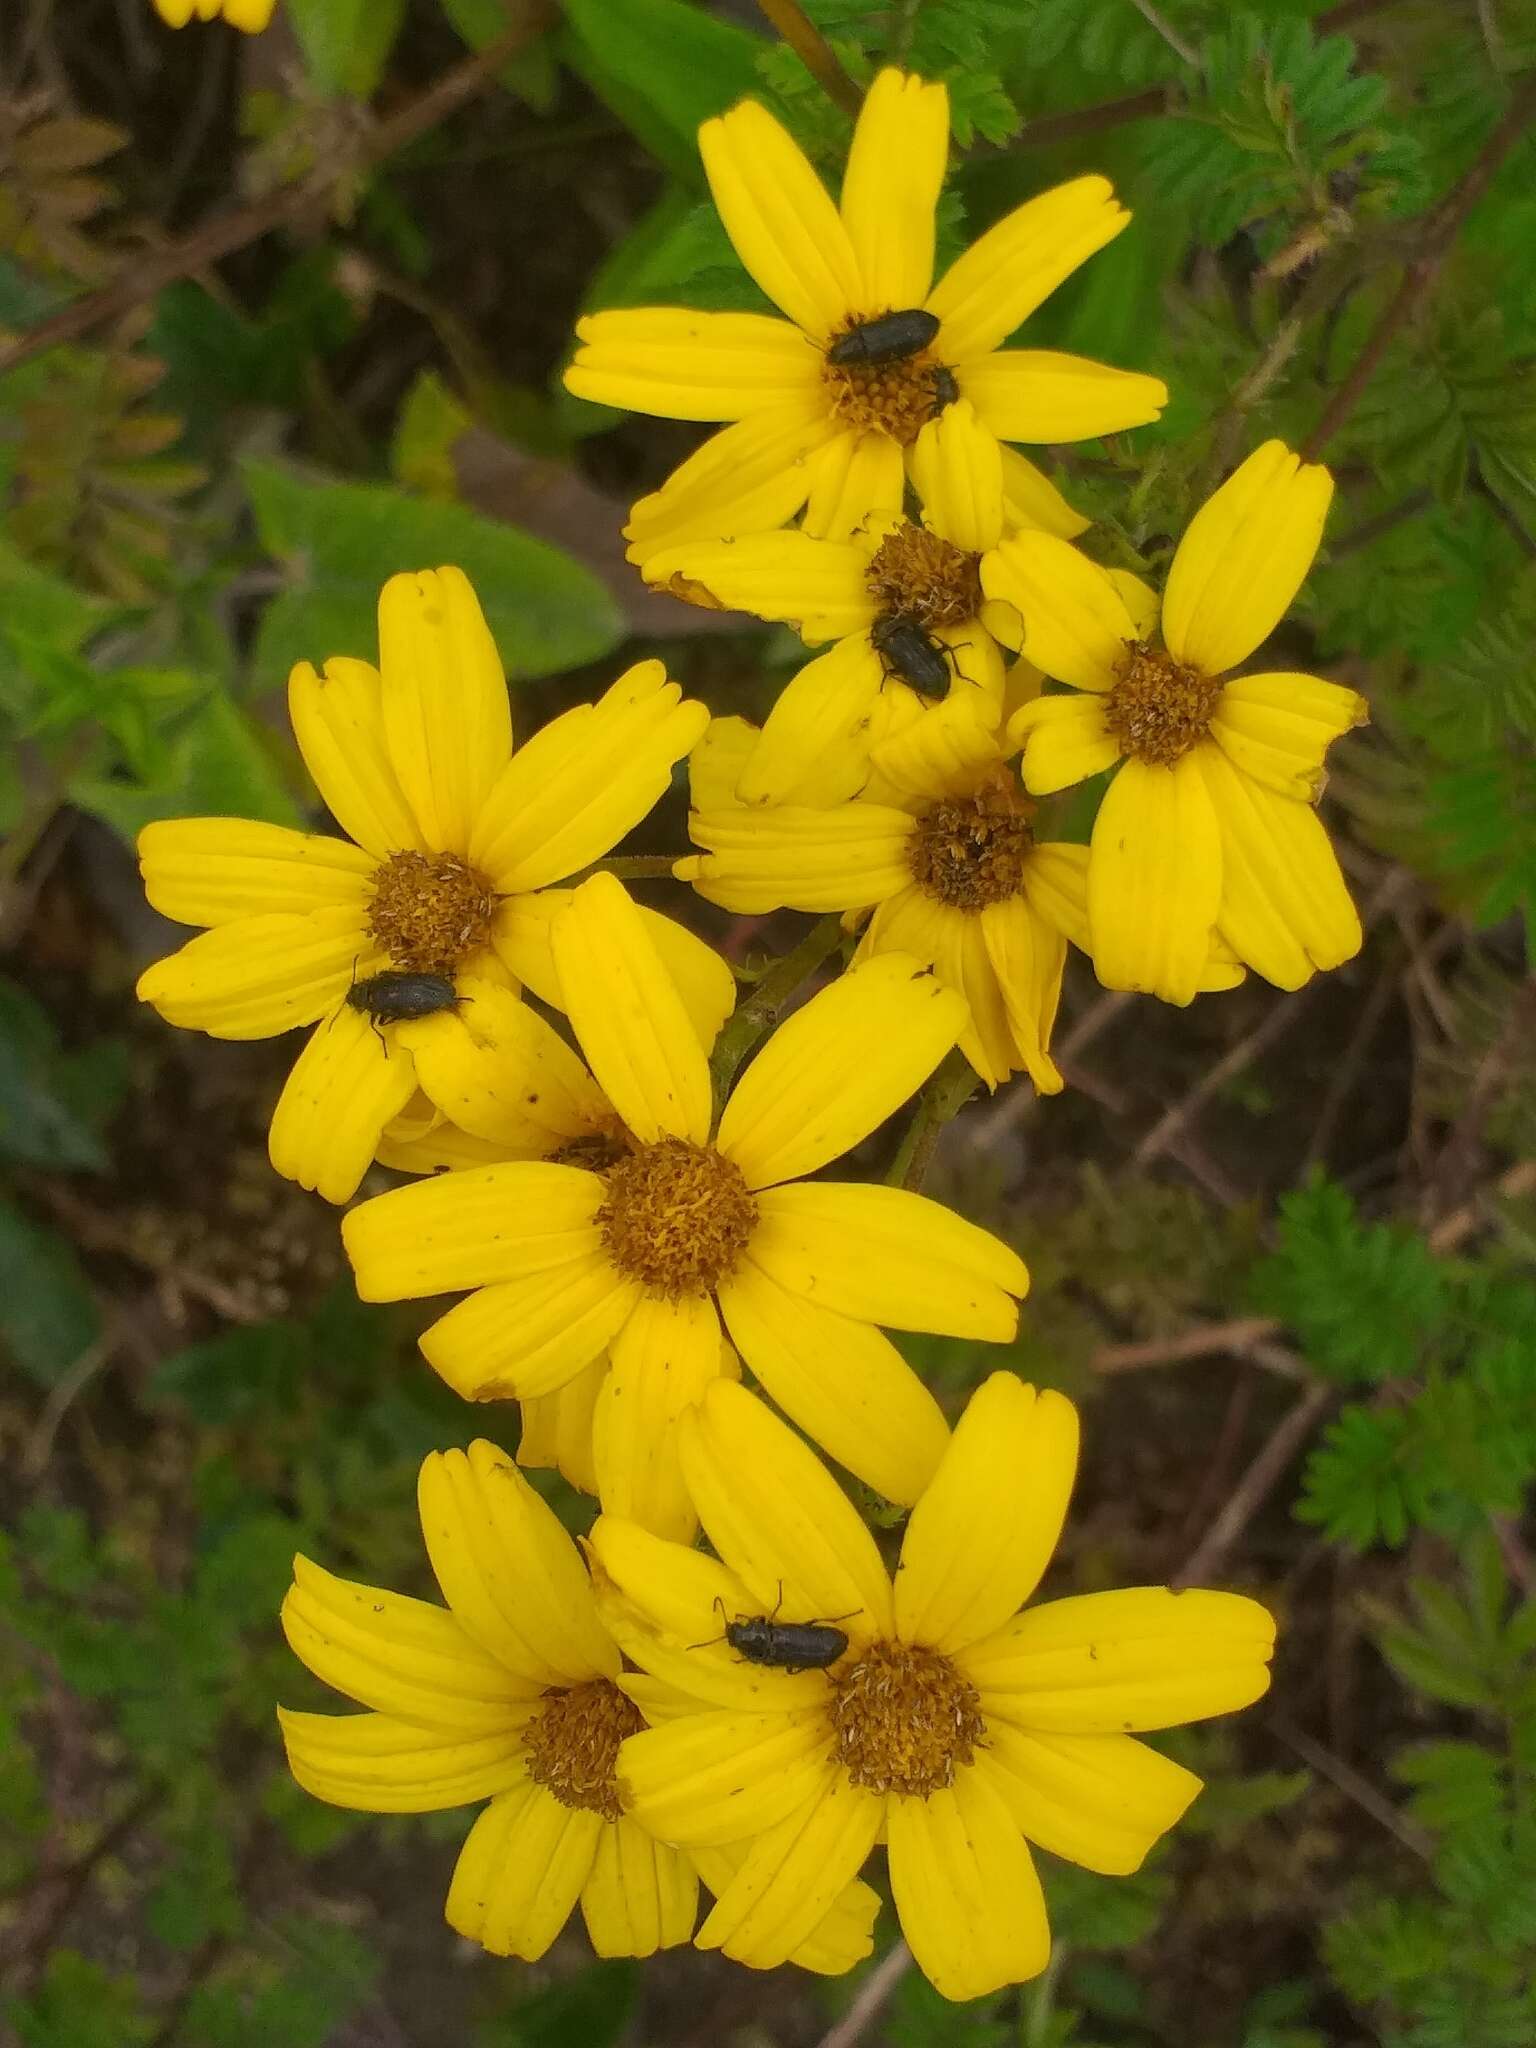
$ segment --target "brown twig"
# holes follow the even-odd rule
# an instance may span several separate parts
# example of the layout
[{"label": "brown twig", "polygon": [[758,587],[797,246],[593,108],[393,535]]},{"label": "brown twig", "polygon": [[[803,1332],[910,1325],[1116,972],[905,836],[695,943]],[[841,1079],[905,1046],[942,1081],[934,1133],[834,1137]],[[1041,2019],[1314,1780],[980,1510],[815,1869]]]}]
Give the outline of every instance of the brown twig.
[{"label": "brown twig", "polygon": [[1315,979],[1286,999],[1274,1004],[1265,1018],[1201,1076],[1200,1080],[1166,1111],[1139,1142],[1133,1155],[1134,1163],[1144,1167],[1169,1148],[1201,1106],[1233,1077],[1242,1072],[1290,1028],[1316,985]]},{"label": "brown twig", "polygon": [[898,1940],[864,1980],[844,2016],[821,2039],[818,2048],[856,2048],[866,2029],[890,1997],[896,1986],[912,1966],[914,1958],[905,1942]]},{"label": "brown twig", "polygon": [[1283,1325],[1271,1317],[1246,1317],[1219,1323],[1197,1325],[1170,1338],[1146,1340],[1138,1343],[1102,1346],[1090,1359],[1090,1369],[1097,1374],[1110,1374],[1219,1354],[1245,1354],[1255,1342],[1277,1338]]},{"label": "brown twig", "polygon": [[1428,1835],[1343,1759],[1277,1713],[1265,1716],[1268,1729],[1314,1771],[1327,1778],[1345,1797],[1379,1823],[1416,1856],[1429,1861],[1433,1846]]},{"label": "brown twig", "polygon": [[1218,1575],[1227,1557],[1264,1504],[1319,1419],[1335,1398],[1336,1389],[1319,1381],[1287,1411],[1244,1472],[1219,1515],[1171,1583],[1177,1591]]},{"label": "brown twig", "polygon": [[502,66],[547,25],[551,15],[544,0],[519,0],[520,19],[496,40],[443,73],[430,87],[363,136],[345,158],[315,169],[301,181],[220,214],[162,250],[135,255],[112,284],[72,302],[0,351],[0,375],[51,349],[74,341],[135,310],[169,284],[207,269],[278,228],[293,223],[324,202],[341,180],[378,164],[452,115],[481,92]]},{"label": "brown twig", "polygon": [[1508,109],[1463,177],[1424,222],[1420,251],[1407,266],[1398,288],[1377,321],[1343,382],[1339,385],[1301,451],[1305,460],[1314,461],[1350,416],[1381,365],[1393,341],[1431,291],[1461,229],[1536,111],[1536,77],[1531,77],[1516,90]]},{"label": "brown twig", "polygon": [[1378,976],[1358,1016],[1349,1043],[1337,1061],[1298,1171],[1302,1177],[1311,1167],[1325,1160],[1339,1120],[1363,1071],[1366,1055],[1400,985],[1400,971],[1395,959]]},{"label": "brown twig", "polygon": [[796,0],[757,0],[760,11],[791,48],[835,104],[853,116],[858,116],[864,98],[861,91],[843,68],[832,48],[806,15]]}]

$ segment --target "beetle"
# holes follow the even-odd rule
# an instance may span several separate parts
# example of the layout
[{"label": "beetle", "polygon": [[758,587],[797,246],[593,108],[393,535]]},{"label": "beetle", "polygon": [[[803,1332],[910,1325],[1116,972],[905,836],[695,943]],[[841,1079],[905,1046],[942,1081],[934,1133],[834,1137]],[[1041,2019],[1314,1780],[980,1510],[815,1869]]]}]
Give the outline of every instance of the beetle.
[{"label": "beetle", "polygon": [[899,361],[911,357],[930,344],[939,332],[940,319],[920,307],[890,312],[857,324],[836,338],[826,350],[828,362],[838,366],[877,365]]},{"label": "beetle", "polygon": [[870,629],[871,645],[884,663],[886,677],[895,674],[926,696],[938,696],[946,690],[955,658],[952,651],[934,639],[918,621],[906,615],[897,613],[879,617]]},{"label": "beetle", "polygon": [[450,978],[442,975],[386,970],[352,983],[344,998],[348,1006],[368,1016],[382,1041],[380,1025],[427,1017],[455,1007],[460,999]]},{"label": "beetle", "polygon": [[[725,1618],[723,1603],[717,1597],[713,1605],[720,1611],[724,1637],[710,1639],[711,1643],[725,1640],[744,1661],[764,1667],[782,1669],[791,1674],[808,1669],[826,1669],[848,1650],[849,1639],[845,1632],[830,1623],[781,1623],[777,1621],[778,1603],[770,1616]],[[688,1647],[699,1648],[708,1644],[696,1644]]]},{"label": "beetle", "polygon": [[936,365],[931,374],[932,400],[936,417],[958,400],[961,394],[959,385],[953,370],[944,365]]}]

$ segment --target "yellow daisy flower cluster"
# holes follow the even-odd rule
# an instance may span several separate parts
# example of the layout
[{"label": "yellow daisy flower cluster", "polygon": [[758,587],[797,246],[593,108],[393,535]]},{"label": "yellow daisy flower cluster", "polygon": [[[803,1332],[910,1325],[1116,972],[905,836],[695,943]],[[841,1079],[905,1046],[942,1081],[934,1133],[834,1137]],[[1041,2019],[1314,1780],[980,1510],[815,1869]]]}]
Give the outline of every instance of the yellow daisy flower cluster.
[{"label": "yellow daisy flower cluster", "polygon": [[[934,283],[934,221],[949,137],[944,88],[883,71],[858,118],[839,205],[766,110],[748,101],[700,131],[710,188],[744,264],[785,318],[647,307],[586,318],[567,382],[581,396],[723,426],[630,520],[631,557],[658,588],[791,624],[818,653],[785,688],[760,728],[689,699],[653,659],[515,743],[504,671],[474,592],[453,567],[392,576],[380,595],[378,659],[300,663],[288,688],[294,738],[337,834],[217,817],[152,824],[139,842],[149,901],[200,934],[145,971],[138,990],[170,1023],[237,1040],[307,1030],[270,1122],[275,1170],[345,1205],[375,1162],[408,1178],[341,1219],[359,1293],[373,1301],[455,1297],[420,1337],[425,1360],[465,1400],[521,1404],[516,1464],[488,1441],[428,1458],[419,1485],[423,1540],[447,1608],[340,1580],[301,1557],[282,1620],[298,1657],[364,1712],[281,1715],[294,1775],[320,1799],[376,1812],[423,1811],[482,1801],[446,1900],[449,1924],[497,1954],[541,1956],[579,1905],[599,1954],[641,1954],[693,1939],[753,1966],[845,1971],[869,1950],[876,1898],[859,1874],[882,1843],[905,1939],[942,1993],[968,1999],[1039,1972],[1050,1940],[1030,1843],[1104,1873],[1131,1872],[1200,1786],[1136,1735],[1245,1706],[1266,1689],[1274,1623],[1247,1598],[1151,1588],[1030,1604],[1058,1540],[1076,1467],[1072,1405],[995,1373],[951,1425],[887,1331],[1009,1342],[1030,1276],[1012,1247],[910,1188],[822,1176],[902,1109],[956,1048],[990,1088],[1025,1070],[1042,1094],[1063,1086],[1049,1047],[1068,947],[1090,955],[1102,982],[1182,1004],[1255,971],[1290,989],[1357,950],[1360,929],[1315,810],[1327,744],[1365,714],[1353,691],[1293,672],[1234,675],[1280,621],[1318,548],[1332,483],[1275,441],[1257,449],[1194,517],[1157,592],[1077,548],[1087,524],[1011,443],[1083,440],[1155,418],[1167,395],[1157,379],[1003,342],[1050,291],[1129,222],[1103,178],[1079,177],[1007,215]],[[695,852],[672,867],[702,898],[747,917],[790,907],[843,919],[852,958],[784,1020],[754,1000],[713,1062],[737,978],[690,928],[634,901],[605,861],[688,763]],[[1037,800],[1113,769],[1087,847],[1037,830]],[[909,1514],[893,1569],[816,1452]],[[583,1555],[518,1467],[555,1466],[599,1508]]]}]

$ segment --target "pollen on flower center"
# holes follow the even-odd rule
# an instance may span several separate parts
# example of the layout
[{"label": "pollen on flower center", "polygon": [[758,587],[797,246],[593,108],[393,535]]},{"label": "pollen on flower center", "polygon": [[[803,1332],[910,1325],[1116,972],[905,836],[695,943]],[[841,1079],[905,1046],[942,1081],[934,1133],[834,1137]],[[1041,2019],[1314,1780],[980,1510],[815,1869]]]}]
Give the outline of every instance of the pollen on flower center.
[{"label": "pollen on flower center", "polygon": [[1166,766],[1177,762],[1205,737],[1221,696],[1222,681],[1175,661],[1171,655],[1145,641],[1129,642],[1117,679],[1104,698],[1104,723],[1124,753],[1146,762]]},{"label": "pollen on flower center", "polygon": [[980,555],[961,548],[920,526],[908,521],[886,536],[871,559],[866,577],[867,589],[880,614],[909,618],[928,631],[959,625],[979,614],[983,597],[979,573]]},{"label": "pollen on flower center", "polygon": [[[824,363],[825,384],[833,412],[845,424],[864,431],[879,430],[905,446],[915,441],[921,429],[943,411],[944,368],[929,347],[897,360],[877,363]],[[863,318],[850,318],[838,332],[847,332],[863,324]]]},{"label": "pollen on flower center", "polygon": [[624,1810],[615,1771],[620,1744],[644,1725],[639,1709],[610,1679],[598,1678],[569,1688],[549,1689],[543,1696],[545,1704],[524,1730],[529,1778],[547,1789],[562,1806],[595,1812],[613,1822],[621,1818]]},{"label": "pollen on flower center", "polygon": [[830,1677],[834,1755],[856,1785],[877,1792],[926,1796],[951,1785],[957,1768],[969,1764],[986,1734],[977,1691],[948,1658],[924,1646],[879,1639]]},{"label": "pollen on flower center", "polygon": [[1018,893],[1034,839],[1030,821],[1033,807],[1006,782],[990,782],[971,795],[940,799],[918,813],[907,856],[914,881],[929,895],[952,909],[974,913]]},{"label": "pollen on flower center", "polygon": [[413,973],[451,974],[464,957],[487,944],[497,897],[486,879],[455,854],[426,855],[409,850],[388,855],[377,870],[368,918],[368,929],[396,969]]},{"label": "pollen on flower center", "polygon": [[606,1177],[606,1198],[596,1215],[609,1255],[619,1270],[642,1283],[650,1293],[672,1299],[708,1293],[734,1267],[757,1222],[757,1206],[739,1169],[714,1148],[671,1137],[643,1146],[611,1166]]}]

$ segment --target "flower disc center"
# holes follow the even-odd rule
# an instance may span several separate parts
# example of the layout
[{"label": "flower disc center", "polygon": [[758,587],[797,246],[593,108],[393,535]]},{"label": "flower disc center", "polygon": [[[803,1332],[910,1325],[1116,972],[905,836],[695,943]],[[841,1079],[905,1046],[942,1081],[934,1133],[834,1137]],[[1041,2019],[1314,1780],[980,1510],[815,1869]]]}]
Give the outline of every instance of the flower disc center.
[{"label": "flower disc center", "polygon": [[875,1792],[927,1796],[952,1784],[956,1768],[969,1764],[986,1733],[977,1690],[947,1657],[923,1646],[880,1639],[830,1677],[834,1754],[855,1784]]},{"label": "flower disc center", "polygon": [[487,944],[497,897],[486,879],[454,853],[429,856],[410,850],[388,855],[376,872],[373,897],[368,914],[368,930],[396,969],[410,973],[451,975],[462,959]]},{"label": "flower disc center", "polygon": [[645,1726],[638,1708],[610,1679],[598,1678],[569,1688],[551,1689],[544,1694],[544,1705],[525,1729],[528,1775],[566,1808],[593,1811],[614,1822],[622,1817],[623,1807],[616,1776],[617,1755],[623,1739]]},{"label": "flower disc center", "polygon": [[1032,807],[1006,782],[991,782],[969,796],[940,799],[919,812],[908,848],[909,865],[915,881],[930,896],[949,907],[974,914],[1019,892],[1034,839],[1030,821]]},{"label": "flower disc center", "polygon": [[611,1167],[606,1176],[606,1198],[596,1217],[611,1259],[623,1273],[640,1281],[651,1294],[673,1299],[708,1293],[734,1267],[757,1222],[757,1206],[738,1167],[713,1148],[670,1137],[641,1147]]},{"label": "flower disc center", "polygon": [[[861,431],[881,431],[904,446],[915,441],[922,428],[944,410],[946,371],[930,348],[925,347],[893,361],[825,363],[823,373],[831,410],[840,421]],[[862,318],[850,318],[837,333],[848,333],[865,323]]]},{"label": "flower disc center", "polygon": [[976,617],[984,600],[979,573],[980,557],[909,521],[887,535],[871,559],[866,577],[867,589],[880,614],[910,618],[927,631],[956,626]]},{"label": "flower disc center", "polygon": [[1175,661],[1171,655],[1145,641],[1129,642],[1117,679],[1104,698],[1104,723],[1125,754],[1149,763],[1168,766],[1177,762],[1205,737],[1222,692],[1221,680]]}]

